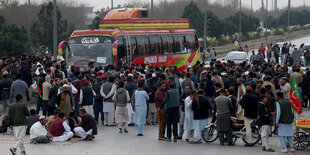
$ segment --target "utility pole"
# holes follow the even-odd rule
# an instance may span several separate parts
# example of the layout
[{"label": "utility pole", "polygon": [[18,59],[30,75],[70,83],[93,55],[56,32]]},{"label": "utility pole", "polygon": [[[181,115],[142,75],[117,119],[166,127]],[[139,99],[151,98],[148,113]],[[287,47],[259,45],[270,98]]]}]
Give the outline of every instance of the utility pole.
[{"label": "utility pole", "polygon": [[206,10],[207,6],[207,0],[203,0],[204,2],[204,35],[203,39],[204,43],[204,47],[203,54],[200,55],[203,55],[203,59],[205,62],[206,54],[205,56],[207,49],[207,8]]},{"label": "utility pole", "polygon": [[168,1],[164,0],[165,10],[165,17],[166,19],[168,14],[167,11],[167,2]]},{"label": "utility pole", "polygon": [[292,1],[288,0],[288,40],[290,44],[290,12],[291,2]]},{"label": "utility pole", "polygon": [[113,5],[114,7],[113,3],[113,0],[111,0],[111,10],[113,10]]},{"label": "utility pole", "polygon": [[251,0],[251,11],[253,14],[253,0]]},{"label": "utility pole", "polygon": [[278,5],[277,6],[278,3],[277,4],[278,1],[279,0],[275,0],[274,3],[274,9],[276,12]]},{"label": "utility pole", "polygon": [[151,18],[154,18],[153,5],[153,0],[151,0]]},{"label": "utility pole", "polygon": [[267,33],[268,25],[268,0],[266,0],[266,17],[265,21],[266,19],[265,30],[266,44],[267,46],[268,44],[268,37]]},{"label": "utility pole", "polygon": [[241,0],[239,0],[240,4],[239,2],[239,34],[240,36],[239,40],[241,44],[242,40],[242,34],[241,27],[242,29],[241,25],[242,21],[241,23],[241,16],[242,18],[241,13],[241,8],[242,4],[241,6]]},{"label": "utility pole", "polygon": [[57,10],[56,12],[57,8],[56,0],[53,0],[53,54],[54,60],[57,60]]},{"label": "utility pole", "polygon": [[28,24],[27,29],[28,33],[30,33],[31,23],[31,5],[30,0],[28,0]]}]

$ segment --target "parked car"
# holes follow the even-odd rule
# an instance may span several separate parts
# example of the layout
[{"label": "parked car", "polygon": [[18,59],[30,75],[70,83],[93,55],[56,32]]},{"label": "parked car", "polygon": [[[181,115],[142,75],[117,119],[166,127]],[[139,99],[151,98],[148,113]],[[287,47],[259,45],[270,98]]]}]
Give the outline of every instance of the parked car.
[{"label": "parked car", "polygon": [[245,52],[237,51],[231,51],[233,52],[229,52],[226,56],[226,61],[231,60],[229,61],[234,61],[236,65],[237,64],[240,64],[245,61],[246,61],[248,65],[248,61],[247,54]]}]

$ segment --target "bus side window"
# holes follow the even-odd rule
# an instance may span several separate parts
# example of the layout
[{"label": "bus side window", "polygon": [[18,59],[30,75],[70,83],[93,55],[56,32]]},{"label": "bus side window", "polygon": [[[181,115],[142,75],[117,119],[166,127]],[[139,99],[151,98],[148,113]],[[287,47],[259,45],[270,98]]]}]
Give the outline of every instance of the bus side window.
[{"label": "bus side window", "polygon": [[118,58],[120,59],[122,57],[127,55],[126,42],[124,38],[125,37],[118,37],[117,39],[119,40],[118,49]]},{"label": "bus side window", "polygon": [[190,35],[186,35],[186,39],[188,52],[193,52],[197,50],[195,38],[196,37],[192,34],[188,34]]},{"label": "bus side window", "polygon": [[156,43],[157,53],[158,55],[162,55],[163,53],[163,49],[161,37],[157,36],[155,36]]},{"label": "bus side window", "polygon": [[133,57],[137,57],[139,54],[137,48],[137,44],[136,37],[130,37],[131,49],[131,50]]},{"label": "bus side window", "polygon": [[149,37],[150,45],[150,54],[148,55],[157,55],[158,51],[157,46],[157,40],[154,36],[150,36],[152,37]]},{"label": "bus side window", "polygon": [[162,36],[163,50],[164,54],[169,54],[168,49],[168,38],[166,36]]},{"label": "bus side window", "polygon": [[142,36],[138,36],[137,39],[137,46],[138,54],[137,55],[135,54],[137,57],[139,56],[143,56],[147,53],[144,52],[146,52],[145,48],[146,50],[146,45],[143,37]]},{"label": "bus side window", "polygon": [[168,51],[170,54],[174,53],[174,48],[172,47],[174,47],[173,43],[174,45],[174,41],[172,36],[167,36],[168,40]]},{"label": "bus side window", "polygon": [[144,55],[151,55],[150,44],[149,38],[147,37],[145,37],[143,38],[145,47],[145,51]]},{"label": "bus side window", "polygon": [[176,53],[180,53],[180,42],[178,40],[178,36],[173,36],[174,40],[175,52]]}]

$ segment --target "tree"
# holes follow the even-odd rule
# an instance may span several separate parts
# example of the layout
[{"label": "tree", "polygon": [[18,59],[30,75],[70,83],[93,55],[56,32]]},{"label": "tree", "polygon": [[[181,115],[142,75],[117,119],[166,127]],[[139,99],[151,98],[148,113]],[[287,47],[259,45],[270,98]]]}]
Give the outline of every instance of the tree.
[{"label": "tree", "polygon": [[[53,50],[53,4],[51,1],[49,4],[43,5],[37,16],[38,16],[38,21],[34,23],[31,29],[31,37],[33,45],[37,50],[38,48],[36,47],[40,47],[40,49],[47,49],[51,54]],[[68,29],[68,25],[67,20],[62,20],[62,16],[60,11],[57,6],[57,40],[59,44],[62,41],[67,39],[70,35],[72,31]]]},{"label": "tree", "polygon": [[200,9],[198,7],[195,2],[191,1],[185,8],[183,13],[182,18],[188,18],[189,20],[190,28],[192,29],[196,29],[197,31],[198,36],[203,36],[204,32],[203,30],[204,28],[203,20],[204,16]]},{"label": "tree", "polygon": [[100,28],[100,24],[101,18],[97,16],[97,17],[94,18],[91,25],[89,25],[89,29],[99,29]]},{"label": "tree", "polygon": [[[258,27],[260,26],[260,20],[256,17],[251,15],[247,15],[243,13],[241,13],[241,21],[242,21],[241,25],[243,26],[241,30],[243,34],[244,33],[245,34],[249,32],[256,32]],[[228,18],[227,19],[233,23],[235,25],[239,26],[239,13],[237,13],[233,16],[231,16]]]},{"label": "tree", "polygon": [[0,55],[13,56],[18,56],[22,54],[25,54],[29,52],[30,46],[28,35],[26,29],[23,27],[20,28],[13,24],[11,25],[7,25],[6,26],[4,17],[0,14],[0,51],[1,51]]}]

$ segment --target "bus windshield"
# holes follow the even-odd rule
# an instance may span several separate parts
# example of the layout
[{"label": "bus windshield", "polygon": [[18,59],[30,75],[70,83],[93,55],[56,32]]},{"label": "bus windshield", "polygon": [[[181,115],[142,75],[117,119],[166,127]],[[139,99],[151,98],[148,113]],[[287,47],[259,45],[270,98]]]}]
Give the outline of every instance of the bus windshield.
[{"label": "bus windshield", "polygon": [[98,63],[105,64],[107,63],[112,64],[113,60],[112,53],[112,40],[107,39],[101,42],[102,38],[99,39],[95,37],[90,37],[92,38],[81,38],[69,41],[70,53],[70,57],[85,57],[90,59]]}]

